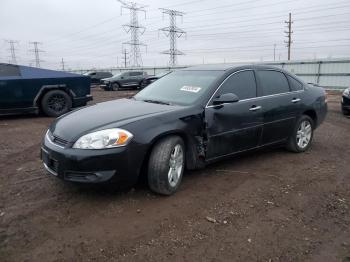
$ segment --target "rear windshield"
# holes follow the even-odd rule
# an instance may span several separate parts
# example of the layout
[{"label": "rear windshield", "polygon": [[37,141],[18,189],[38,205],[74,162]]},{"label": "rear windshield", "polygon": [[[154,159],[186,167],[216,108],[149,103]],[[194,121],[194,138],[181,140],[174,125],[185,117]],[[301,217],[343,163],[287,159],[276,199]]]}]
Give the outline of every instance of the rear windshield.
[{"label": "rear windshield", "polygon": [[18,66],[16,65],[1,65],[0,63],[0,77],[18,76],[20,76],[20,71]]},{"label": "rear windshield", "polygon": [[169,103],[174,104],[185,105],[189,105],[195,102],[202,96],[207,93],[209,87],[218,77],[222,75],[222,71],[175,71],[154,82],[148,86],[140,92],[134,97],[137,100],[150,100]]}]

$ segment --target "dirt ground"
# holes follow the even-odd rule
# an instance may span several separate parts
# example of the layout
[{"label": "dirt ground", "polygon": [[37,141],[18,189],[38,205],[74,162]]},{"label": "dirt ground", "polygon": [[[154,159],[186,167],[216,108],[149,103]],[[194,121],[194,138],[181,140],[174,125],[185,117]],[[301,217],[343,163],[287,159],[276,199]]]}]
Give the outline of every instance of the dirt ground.
[{"label": "dirt ground", "polygon": [[[82,187],[69,184],[45,174],[39,156],[40,142],[52,118],[33,116],[4,117],[0,121],[0,261],[296,261],[350,261],[350,119],[341,115],[339,103],[340,94],[329,95],[329,111],[326,121],[316,132],[311,150],[303,154],[294,154],[281,149],[271,149],[248,154],[211,165],[203,170],[186,173],[179,192],[170,197],[159,196],[150,192],[146,185],[141,184],[127,192],[97,187]],[[131,91],[109,92],[93,89],[94,103],[132,94]]]}]

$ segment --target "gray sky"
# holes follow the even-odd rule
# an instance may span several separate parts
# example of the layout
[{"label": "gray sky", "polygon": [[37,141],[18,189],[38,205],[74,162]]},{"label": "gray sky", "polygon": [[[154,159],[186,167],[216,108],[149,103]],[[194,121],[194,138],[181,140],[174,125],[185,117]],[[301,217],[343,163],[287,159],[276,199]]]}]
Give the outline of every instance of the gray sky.
[{"label": "gray sky", "polygon": [[[159,53],[169,48],[169,39],[156,29],[168,26],[169,18],[163,17],[159,8],[170,8],[185,12],[183,22],[178,17],[177,25],[187,32],[187,37],[178,39],[178,49],[182,50],[186,55],[178,57],[178,64],[183,65],[203,63],[213,63],[247,61],[273,61],[273,46],[276,44],[276,60],[285,60],[287,56],[284,33],[285,27],[284,21],[288,19],[288,13],[292,11],[293,31],[292,59],[310,59],[328,57],[350,57],[350,4],[349,0],[226,0],[217,1],[209,0],[148,0],[139,0],[138,3],[147,5],[147,15],[145,20],[144,14],[139,13],[139,23],[146,27],[146,31],[140,38],[147,46],[147,50],[141,46],[143,65],[153,66],[167,65],[169,57]],[[122,42],[127,41],[130,37],[121,26],[129,21],[129,14],[126,9],[121,16],[121,4],[115,0],[0,0],[0,61],[9,62],[8,44],[3,40],[8,39],[18,40],[17,49],[17,60],[19,64],[29,65],[35,57],[30,51],[29,41],[42,41],[41,47],[45,52],[41,53],[42,67],[53,68],[61,68],[60,61],[63,56],[67,67],[76,69],[85,68],[118,66],[122,64]]]}]

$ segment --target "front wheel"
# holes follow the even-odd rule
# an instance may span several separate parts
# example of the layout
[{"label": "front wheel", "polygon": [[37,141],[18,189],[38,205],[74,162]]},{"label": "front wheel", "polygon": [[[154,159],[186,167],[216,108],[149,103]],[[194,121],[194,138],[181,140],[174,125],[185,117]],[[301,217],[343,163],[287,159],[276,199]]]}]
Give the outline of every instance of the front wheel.
[{"label": "front wheel", "polygon": [[114,83],[110,86],[113,88],[110,88],[114,91],[119,91],[120,89],[120,85],[118,83]]},{"label": "front wheel", "polygon": [[154,147],[151,153],[149,161],[148,170],[148,183],[151,190],[157,193],[165,195],[169,195],[174,194],[177,190],[181,182],[185,167],[185,148],[183,140],[177,136],[169,136],[159,141]]},{"label": "front wheel", "polygon": [[289,139],[287,145],[287,149],[290,151],[298,153],[307,151],[311,145],[311,143],[313,138],[314,124],[313,120],[308,116],[306,115],[302,115],[298,120],[296,124],[292,134]]}]

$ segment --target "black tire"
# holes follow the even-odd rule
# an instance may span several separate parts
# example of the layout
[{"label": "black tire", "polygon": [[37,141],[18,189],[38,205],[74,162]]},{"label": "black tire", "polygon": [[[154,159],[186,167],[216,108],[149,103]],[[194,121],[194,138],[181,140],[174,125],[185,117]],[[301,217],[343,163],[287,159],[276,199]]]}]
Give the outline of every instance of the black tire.
[{"label": "black tire", "polygon": [[44,113],[48,116],[55,117],[57,117],[66,113],[71,110],[72,106],[72,100],[70,96],[65,92],[61,90],[53,90],[48,92],[42,97],[41,102],[41,108]]},{"label": "black tire", "polygon": [[[185,146],[183,140],[178,136],[169,136],[158,141],[153,148],[149,159],[148,168],[148,182],[150,189],[154,192],[164,195],[170,195],[174,194],[177,190],[181,182],[185,167]],[[171,155],[174,155],[175,148],[179,148],[180,145],[182,152],[182,163],[178,162],[172,162],[176,165],[181,166],[181,170],[178,169],[178,172],[176,172],[176,179],[170,179],[168,175],[170,171],[170,161]],[[172,170],[175,172],[175,169]]]},{"label": "black tire", "polygon": [[119,91],[120,89],[120,85],[117,83],[113,83],[112,82],[111,87],[110,89],[114,91]]},{"label": "black tire", "polygon": [[[312,142],[314,131],[314,122],[310,117],[306,115],[302,115],[297,121],[292,134],[288,140],[286,147],[287,149],[288,150],[292,152],[299,153],[307,151],[310,147]],[[301,144],[306,143],[308,143],[302,146],[297,142],[299,142],[301,138],[298,138],[298,132],[302,132],[303,135],[305,132],[300,131],[303,122],[307,123],[311,126],[310,133],[310,137],[307,141],[301,142]]]}]

